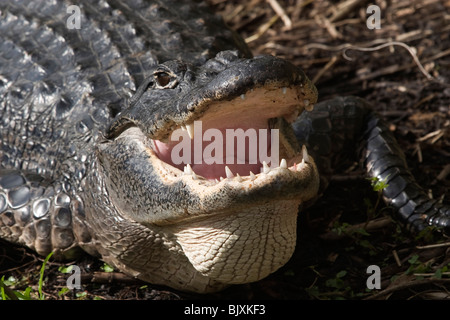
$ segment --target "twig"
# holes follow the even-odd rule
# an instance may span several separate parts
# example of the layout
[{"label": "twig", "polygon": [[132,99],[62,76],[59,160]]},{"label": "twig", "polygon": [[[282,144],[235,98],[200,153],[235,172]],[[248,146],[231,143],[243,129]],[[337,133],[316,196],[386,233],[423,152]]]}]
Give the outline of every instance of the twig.
[{"label": "twig", "polygon": [[[442,129],[439,129],[435,131],[429,133],[424,136],[417,139],[418,142],[422,142],[430,139],[433,138],[432,143],[436,142],[436,141],[444,135],[444,133]],[[438,137],[437,139],[435,138]]]},{"label": "twig", "polygon": [[[422,65],[413,49],[405,43],[397,41],[392,41],[384,39],[379,39],[370,43],[370,44],[381,43],[381,44],[375,47],[365,47],[352,45],[347,43],[342,45],[336,46],[329,46],[318,43],[313,43],[309,44],[304,48],[314,48],[326,50],[331,51],[342,51],[343,57],[348,60],[354,60],[345,53],[349,50],[353,50],[367,52],[377,51],[386,47],[396,46],[400,46],[406,49],[413,59],[415,63],[428,80],[437,80],[427,72]],[[385,68],[382,70],[377,71],[376,75],[380,74],[384,74],[387,69],[390,73],[393,70],[400,70],[401,67],[396,65]],[[444,56],[450,54],[450,50],[446,50],[446,51],[432,57],[436,59]],[[372,76],[365,78],[374,78]]]},{"label": "twig", "polygon": [[[441,171],[436,178],[436,180],[441,181],[443,181],[450,173],[450,164],[447,164]],[[450,243],[449,244],[450,246]]]},{"label": "twig", "polygon": [[350,226],[345,229],[345,231],[340,234],[333,231],[327,232],[320,235],[321,239],[329,241],[331,240],[333,241],[345,238],[350,236],[355,231],[362,228],[369,232],[380,229],[384,228],[392,223],[392,219],[388,217],[377,218],[379,219],[370,220],[366,222]]},{"label": "twig", "polygon": [[444,242],[446,243],[441,243],[428,245],[422,246],[416,246],[417,249],[422,249],[420,250],[427,249],[442,247],[445,247],[450,246],[450,242]]},{"label": "twig", "polygon": [[338,59],[338,58],[335,54],[321,70],[319,70],[312,80],[312,83],[317,83],[317,82],[323,74],[335,64]]},{"label": "twig", "polygon": [[366,52],[376,51],[390,46],[400,46],[404,48],[409,52],[419,69],[425,76],[428,80],[434,80],[434,77],[433,77],[425,70],[423,66],[420,62],[416,54],[412,48],[406,44],[402,42],[394,41],[390,41],[388,42],[375,47],[369,48],[360,47],[356,46],[352,46],[348,48],[343,50],[343,56],[347,59],[352,60],[351,58],[346,55],[346,51],[349,50],[354,50]]},{"label": "twig", "polygon": [[245,43],[249,43],[256,40],[268,30],[279,18],[279,16],[278,15],[274,15],[270,20],[258,28],[257,32],[253,35],[245,39]]},{"label": "twig", "polygon": [[[320,43],[309,43],[304,46],[305,49],[319,49],[329,51],[341,51],[355,46],[349,43],[345,43],[340,45],[333,46],[327,45]],[[369,46],[377,44],[383,44],[391,40],[387,39],[375,39],[375,40],[368,42],[363,43],[359,46]]]},{"label": "twig", "polygon": [[[435,273],[413,273],[414,276],[419,277],[431,277],[435,276]],[[450,272],[442,272],[441,275],[446,275],[444,276],[450,275]]]},{"label": "twig", "polygon": [[277,1],[278,0],[266,0],[271,6],[272,8],[282,20],[285,26],[288,30],[292,28],[292,22],[290,18],[287,15],[285,11]]},{"label": "twig", "polygon": [[342,35],[338,32],[336,28],[331,21],[324,16],[322,15],[317,15],[315,18],[316,21],[318,25],[323,25],[329,33],[333,39],[341,39],[342,37]]},{"label": "twig", "polygon": [[431,94],[426,97],[422,99],[413,106],[412,109],[416,109],[421,105],[424,103],[429,101],[433,99],[436,95],[437,94],[433,93]]},{"label": "twig", "polygon": [[307,2],[303,0],[297,0],[297,2],[295,6],[294,5],[294,10],[291,15],[292,16],[294,20],[299,19],[301,14],[302,10],[306,4]]},{"label": "twig", "polygon": [[448,55],[450,55],[450,49],[447,49],[447,50],[440,52],[430,57],[426,58],[422,61],[427,62],[433,61],[439,59]]},{"label": "twig", "polygon": [[423,157],[421,147],[419,143],[417,143],[413,151],[412,155],[413,155],[417,154],[419,164],[420,163],[424,162],[423,161]]},{"label": "twig", "polygon": [[244,9],[244,5],[240,4],[235,7],[231,13],[228,13],[225,17],[224,15],[224,20],[226,21],[230,21],[234,18]]},{"label": "twig", "polygon": [[141,283],[141,281],[119,272],[99,272],[98,271],[91,273],[87,274],[83,274],[81,277],[82,282],[88,281],[94,283],[110,283],[114,282],[134,284],[135,283]]},{"label": "twig", "polygon": [[399,258],[397,251],[394,249],[392,252],[393,255],[398,267],[401,267],[402,265],[402,264]]},{"label": "twig", "polygon": [[330,22],[334,22],[344,17],[349,13],[353,11],[354,11],[355,6],[356,7],[361,3],[365,2],[367,0],[348,0],[340,4],[338,10],[329,18]]},{"label": "twig", "polygon": [[450,279],[438,279],[430,278],[432,279],[414,280],[409,282],[403,283],[396,285],[394,285],[385,289],[380,292],[366,298],[366,300],[374,300],[390,294],[396,291],[400,291],[401,290],[432,283],[437,284],[442,284],[440,283],[448,284],[450,283]]}]

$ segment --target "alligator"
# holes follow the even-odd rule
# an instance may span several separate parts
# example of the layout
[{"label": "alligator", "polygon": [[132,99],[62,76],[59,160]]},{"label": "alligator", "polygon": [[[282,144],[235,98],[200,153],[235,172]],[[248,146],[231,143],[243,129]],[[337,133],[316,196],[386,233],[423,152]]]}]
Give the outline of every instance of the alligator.
[{"label": "alligator", "polygon": [[[18,0],[0,3],[0,113],[0,238],[29,247],[42,256],[53,252],[58,259],[71,259],[85,253],[98,257],[124,273],[151,283],[185,291],[204,293],[218,291],[231,285],[257,281],[276,271],[290,259],[296,247],[298,209],[312,204],[326,186],[329,176],[341,161],[359,157],[369,176],[387,182],[382,196],[396,211],[396,219],[403,223],[407,232],[416,232],[431,226],[448,234],[450,230],[450,207],[428,197],[408,170],[404,155],[386,124],[367,102],[357,97],[341,97],[317,103],[317,90],[302,70],[289,62],[270,55],[253,56],[245,42],[202,2],[172,0],[98,0],[66,1]],[[226,143],[204,136],[209,131],[224,135],[230,129],[261,132],[253,146],[265,140],[267,152],[278,152],[278,158],[270,162],[220,157]],[[172,158],[180,144],[194,148],[192,154],[183,149],[181,162]],[[207,152],[214,141],[214,158],[194,159],[195,154]],[[198,146],[199,135],[211,144]],[[255,150],[249,143],[244,149],[247,155]],[[203,128],[194,129],[199,122]]]}]

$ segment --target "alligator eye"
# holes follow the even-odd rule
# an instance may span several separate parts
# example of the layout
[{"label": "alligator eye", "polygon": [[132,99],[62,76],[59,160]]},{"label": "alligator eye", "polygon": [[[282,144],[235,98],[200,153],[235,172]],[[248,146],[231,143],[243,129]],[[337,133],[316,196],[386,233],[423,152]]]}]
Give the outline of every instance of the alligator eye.
[{"label": "alligator eye", "polygon": [[155,76],[157,82],[160,87],[165,87],[169,84],[171,79],[170,75],[164,72],[159,72],[161,73],[157,73]]}]

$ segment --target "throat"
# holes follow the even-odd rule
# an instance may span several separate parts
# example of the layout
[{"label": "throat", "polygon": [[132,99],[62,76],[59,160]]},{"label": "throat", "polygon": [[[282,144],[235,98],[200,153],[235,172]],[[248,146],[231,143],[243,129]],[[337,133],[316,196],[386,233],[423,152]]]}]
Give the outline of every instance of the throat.
[{"label": "throat", "polygon": [[[256,281],[265,277],[279,268],[287,262],[294,252],[296,241],[296,226],[298,207],[301,201],[297,199],[293,200],[266,202],[258,206],[239,208],[224,212],[220,220],[215,215],[209,219],[203,219],[175,225],[173,230],[178,242],[194,268],[203,275],[227,284],[236,284]],[[250,224],[253,228],[246,228]]]}]

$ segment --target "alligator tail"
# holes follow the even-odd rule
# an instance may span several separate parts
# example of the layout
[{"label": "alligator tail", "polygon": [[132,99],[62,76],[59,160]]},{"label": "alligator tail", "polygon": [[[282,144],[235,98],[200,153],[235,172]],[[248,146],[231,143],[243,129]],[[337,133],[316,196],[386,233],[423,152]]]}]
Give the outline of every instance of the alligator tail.
[{"label": "alligator tail", "polygon": [[404,153],[386,124],[366,101],[360,98],[351,97],[339,97],[318,103],[312,112],[304,112],[293,125],[294,130],[300,144],[305,144],[313,155],[321,175],[321,192],[325,189],[332,174],[338,171],[338,167],[345,168],[357,158],[358,154],[355,150],[355,145],[360,142],[359,157],[366,170],[369,177],[385,182],[388,186],[383,189],[383,196],[386,203],[396,209],[398,218],[411,232],[419,232],[429,226],[435,227],[441,230],[446,234],[450,234],[450,206],[441,203],[437,200],[431,199],[417,182],[408,168]]},{"label": "alligator tail", "polygon": [[408,229],[414,232],[420,231],[430,225],[442,230],[445,234],[450,234],[450,206],[441,203],[437,200],[430,198],[423,189],[419,186],[414,177],[408,168],[404,154],[384,121],[374,112],[369,112],[366,123],[365,131],[362,142],[362,154],[365,167],[369,176],[385,182],[388,186],[383,189],[383,195],[385,202],[394,207],[398,213],[399,219],[405,223]]}]

